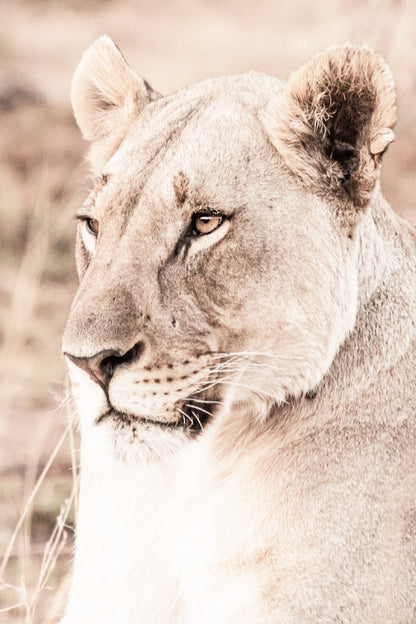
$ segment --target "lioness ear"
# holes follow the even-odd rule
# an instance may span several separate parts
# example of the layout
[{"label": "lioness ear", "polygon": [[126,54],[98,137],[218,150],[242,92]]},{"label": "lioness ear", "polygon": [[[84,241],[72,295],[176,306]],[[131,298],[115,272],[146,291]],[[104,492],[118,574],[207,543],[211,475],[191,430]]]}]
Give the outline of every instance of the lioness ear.
[{"label": "lioness ear", "polygon": [[71,99],[75,117],[85,139],[99,143],[93,151],[92,161],[97,160],[105,162],[117,148],[125,136],[129,124],[149,102],[162,97],[150,87],[147,82],[131,70],[118,48],[108,36],[102,36],[94,42],[84,54],[73,78],[71,92]]},{"label": "lioness ear", "polygon": [[327,194],[328,190],[353,203],[356,209],[365,207],[369,202],[378,177],[381,157],[394,137],[392,129],[396,120],[395,93],[391,72],[381,57],[366,47],[346,45],[332,48],[314,57],[290,77],[280,98],[270,105],[264,116],[264,122],[272,141],[289,169],[317,192]]}]

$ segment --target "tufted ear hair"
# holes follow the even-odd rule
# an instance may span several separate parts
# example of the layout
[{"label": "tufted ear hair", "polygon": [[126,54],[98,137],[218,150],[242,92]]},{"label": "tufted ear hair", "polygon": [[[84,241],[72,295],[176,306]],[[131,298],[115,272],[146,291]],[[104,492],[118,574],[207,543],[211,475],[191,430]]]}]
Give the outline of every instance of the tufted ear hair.
[{"label": "tufted ear hair", "polygon": [[349,203],[353,203],[356,210],[367,207],[378,177],[381,157],[394,137],[393,128],[396,120],[395,93],[391,72],[382,58],[366,46],[347,45],[333,48],[315,56],[290,77],[279,99],[270,103],[263,120],[271,140],[288,168],[315,192],[325,195],[330,191]]},{"label": "tufted ear hair", "polygon": [[130,123],[148,103],[162,97],[153,90],[147,82],[136,74],[128,65],[118,48],[108,36],[100,36],[84,54],[72,80],[71,99],[75,117],[85,139],[95,142],[91,156],[92,163],[100,168],[116,150],[125,136]]}]

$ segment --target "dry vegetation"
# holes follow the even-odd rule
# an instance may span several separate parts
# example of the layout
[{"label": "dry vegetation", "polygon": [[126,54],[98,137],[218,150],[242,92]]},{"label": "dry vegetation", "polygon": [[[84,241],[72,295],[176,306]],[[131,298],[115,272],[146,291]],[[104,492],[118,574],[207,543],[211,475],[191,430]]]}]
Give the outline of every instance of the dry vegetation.
[{"label": "dry vegetation", "polygon": [[0,24],[0,215],[0,382],[2,397],[0,427],[0,554],[5,555],[0,572],[0,622],[56,623],[68,587],[76,491],[77,453],[67,420],[71,407],[67,394],[63,361],[60,355],[60,336],[76,285],[73,259],[73,212],[84,196],[85,172],[82,155],[85,148],[69,112],[69,79],[85,47],[100,34],[107,33],[118,42],[133,65],[145,74],[158,90],[167,92],[208,76],[259,69],[282,77],[317,50],[346,41],[365,41],[384,54],[395,73],[399,99],[399,119],[396,142],[386,158],[383,174],[384,191],[394,207],[409,219],[416,220],[413,198],[416,186],[413,174],[416,162],[416,57],[412,35],[416,32],[416,7],[412,0],[294,0],[289,3],[261,0],[184,0],[162,1],[27,0],[1,1],[2,17]]}]

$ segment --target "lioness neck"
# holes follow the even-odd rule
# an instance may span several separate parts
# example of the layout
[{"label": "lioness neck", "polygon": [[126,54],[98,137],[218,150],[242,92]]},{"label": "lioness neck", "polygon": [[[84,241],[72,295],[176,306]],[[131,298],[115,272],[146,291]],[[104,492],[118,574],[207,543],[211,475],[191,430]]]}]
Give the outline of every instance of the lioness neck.
[{"label": "lioness neck", "polygon": [[379,188],[377,188],[371,207],[364,218],[359,231],[359,242],[360,246],[359,261],[359,306],[366,305],[380,285],[389,288],[388,281],[392,276],[406,287],[407,282],[404,278],[403,268],[410,273],[407,278],[414,284],[414,257],[416,253],[416,232],[414,227],[396,215],[382,196]]},{"label": "lioness neck", "polygon": [[[345,367],[345,387],[355,385],[350,375],[355,370],[358,377],[362,375],[361,383],[370,378],[369,372],[374,380],[375,369],[381,374],[394,374],[390,369],[403,360],[402,365],[406,366],[406,359],[411,358],[414,352],[416,335],[413,313],[416,302],[416,233],[415,228],[395,215],[380,193],[378,193],[364,222],[360,240],[359,273],[359,306],[354,330],[340,350],[339,357],[335,359],[334,366]],[[380,377],[374,387],[376,396],[380,391]],[[401,371],[398,365],[394,373],[400,377]],[[354,388],[358,395],[361,384]]]}]

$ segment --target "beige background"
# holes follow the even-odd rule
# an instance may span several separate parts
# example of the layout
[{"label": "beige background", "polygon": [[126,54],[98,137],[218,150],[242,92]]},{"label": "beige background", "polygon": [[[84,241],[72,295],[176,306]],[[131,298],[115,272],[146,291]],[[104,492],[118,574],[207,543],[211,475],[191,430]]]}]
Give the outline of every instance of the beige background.
[{"label": "beige background", "polygon": [[[397,84],[399,115],[395,142],[385,159],[382,176],[385,193],[395,209],[411,220],[416,220],[414,204],[416,149],[416,5],[413,0],[291,0],[287,1],[245,0],[160,0],[150,1],[34,0],[0,1],[0,339],[0,383],[2,396],[0,422],[0,554],[9,552],[0,587],[0,622],[55,622],[68,586],[74,504],[68,506],[67,531],[60,525],[54,542],[46,545],[58,514],[66,512],[65,499],[73,493],[77,459],[68,434],[59,448],[71,406],[67,396],[63,363],[60,353],[60,336],[76,285],[73,259],[74,212],[86,193],[86,169],[82,156],[85,149],[69,110],[70,78],[85,48],[100,34],[107,33],[117,42],[132,65],[160,91],[168,93],[194,81],[222,74],[259,70],[283,77],[314,53],[336,43],[364,41],[383,53],[393,70]],[[58,452],[34,498],[29,498],[54,449]],[[22,519],[14,540],[11,536],[18,520]]]}]

